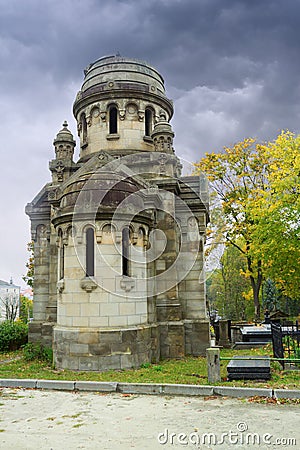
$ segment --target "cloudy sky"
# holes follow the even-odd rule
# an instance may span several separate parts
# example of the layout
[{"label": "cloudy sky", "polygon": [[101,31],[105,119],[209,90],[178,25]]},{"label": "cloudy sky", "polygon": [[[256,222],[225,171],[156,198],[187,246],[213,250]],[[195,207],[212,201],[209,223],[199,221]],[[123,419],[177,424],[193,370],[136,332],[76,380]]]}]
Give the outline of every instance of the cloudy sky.
[{"label": "cloudy sky", "polygon": [[30,240],[29,221],[24,212],[25,204],[33,199],[42,186],[51,179],[47,164],[54,154],[52,141],[66,118],[72,133],[77,134],[72,111],[72,104],[83,79],[83,69],[90,63],[102,56],[116,54],[145,60],[158,69],[164,77],[168,96],[174,100],[175,114],[172,123],[176,135],[175,148],[178,155],[190,161],[196,161],[206,152],[221,150],[225,146],[250,136],[263,140],[274,139],[282,128],[300,133],[300,0],[41,0],[0,0],[0,106],[1,164],[0,279],[7,280],[12,276],[15,283],[21,284],[27,258],[26,243]]}]

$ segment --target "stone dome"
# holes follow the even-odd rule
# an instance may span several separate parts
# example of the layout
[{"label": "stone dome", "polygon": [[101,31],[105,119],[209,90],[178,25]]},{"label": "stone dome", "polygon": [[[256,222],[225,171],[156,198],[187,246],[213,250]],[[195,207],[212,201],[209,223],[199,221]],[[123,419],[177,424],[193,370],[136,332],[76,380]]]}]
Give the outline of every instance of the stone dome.
[{"label": "stone dome", "polygon": [[87,99],[94,100],[106,97],[123,97],[125,91],[127,94],[131,91],[134,97],[148,95],[162,99],[165,107],[167,103],[169,118],[173,113],[173,106],[171,101],[165,96],[164,80],[157,70],[145,62],[121,56],[107,56],[99,59],[87,66],[84,71],[85,77],[81,88],[74,103],[74,115],[76,116],[81,107],[88,103]]},{"label": "stone dome", "polygon": [[124,87],[127,89],[134,89],[148,91],[162,95],[165,95],[164,81],[161,75],[152,67],[145,62],[134,59],[131,59],[118,56],[111,56],[101,58],[88,66],[85,70],[85,79],[81,89],[82,93],[86,92],[90,89],[97,88],[101,89],[108,85],[109,88],[120,89]]},{"label": "stone dome", "polygon": [[68,127],[68,125],[67,121],[64,121],[63,126],[63,127],[58,133],[56,137],[53,142],[54,145],[64,142],[69,142],[75,145],[75,141],[73,136],[71,132],[67,127]]},{"label": "stone dome", "polygon": [[[130,195],[138,192],[139,188],[131,178],[125,178],[115,173],[101,171],[91,176],[90,172],[83,175],[68,185],[64,190],[61,197],[60,204],[61,210],[63,214],[73,211],[75,203],[77,206],[77,212],[89,205],[90,211],[96,211],[99,209],[104,210],[103,209],[113,210]],[[142,207],[142,202],[138,205]]]}]

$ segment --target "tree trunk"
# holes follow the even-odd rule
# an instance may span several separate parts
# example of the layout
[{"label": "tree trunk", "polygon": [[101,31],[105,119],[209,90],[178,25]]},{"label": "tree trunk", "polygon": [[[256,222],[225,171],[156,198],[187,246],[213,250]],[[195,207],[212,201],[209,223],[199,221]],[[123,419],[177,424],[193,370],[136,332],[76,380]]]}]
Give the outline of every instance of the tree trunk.
[{"label": "tree trunk", "polygon": [[[261,311],[259,298],[259,294],[262,283],[261,261],[258,262],[257,274],[256,278],[252,275],[250,275],[250,279],[253,293],[254,309],[255,318],[255,322],[260,320],[260,313]],[[253,273],[252,268],[251,259],[247,258],[249,272]]]}]

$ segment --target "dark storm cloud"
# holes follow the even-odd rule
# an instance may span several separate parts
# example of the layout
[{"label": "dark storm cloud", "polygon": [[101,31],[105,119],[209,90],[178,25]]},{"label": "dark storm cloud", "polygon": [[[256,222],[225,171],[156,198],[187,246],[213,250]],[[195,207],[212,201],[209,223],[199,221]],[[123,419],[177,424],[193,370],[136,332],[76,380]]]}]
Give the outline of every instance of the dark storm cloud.
[{"label": "dark storm cloud", "polygon": [[72,103],[83,79],[83,69],[91,62],[102,56],[119,52],[123,55],[145,60],[158,69],[165,78],[168,95],[175,100],[175,114],[172,122],[176,135],[175,146],[177,153],[191,161],[197,160],[206,151],[219,150],[247,136],[256,136],[262,140],[273,139],[282,128],[300,132],[300,57],[299,0],[64,0],[0,0],[0,106],[1,112],[0,131],[2,139],[1,157],[2,173],[0,191],[3,219],[0,224],[1,254],[6,256],[0,259],[0,278],[9,279],[11,273],[21,275],[26,257],[25,244],[29,240],[28,221],[23,212],[25,203],[31,200],[50,176],[47,165],[53,154],[52,140],[66,117],[75,135],[76,125],[72,116]]}]

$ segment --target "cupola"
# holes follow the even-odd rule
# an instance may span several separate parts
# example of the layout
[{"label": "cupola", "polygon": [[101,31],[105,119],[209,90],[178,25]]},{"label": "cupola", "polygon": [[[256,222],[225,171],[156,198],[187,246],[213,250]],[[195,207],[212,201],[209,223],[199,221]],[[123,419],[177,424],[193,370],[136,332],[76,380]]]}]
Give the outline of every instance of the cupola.
[{"label": "cupola", "polygon": [[51,160],[49,164],[49,168],[52,173],[52,181],[55,183],[63,182],[68,178],[75,169],[75,165],[73,161],[74,150],[76,143],[74,139],[72,134],[68,128],[68,123],[64,121],[62,129],[57,133],[56,137],[53,142],[55,149],[55,159]]},{"label": "cupola", "polygon": [[88,66],[84,72],[84,79],[81,89],[77,95],[73,108],[74,115],[77,121],[78,133],[80,140],[80,161],[84,162],[97,152],[104,151],[115,157],[128,155],[135,152],[154,151],[154,144],[151,135],[156,123],[160,121],[160,115],[164,115],[165,128],[173,116],[173,102],[167,98],[165,93],[164,80],[157,70],[145,62],[133,59],[122,57],[118,55],[101,58]]}]

